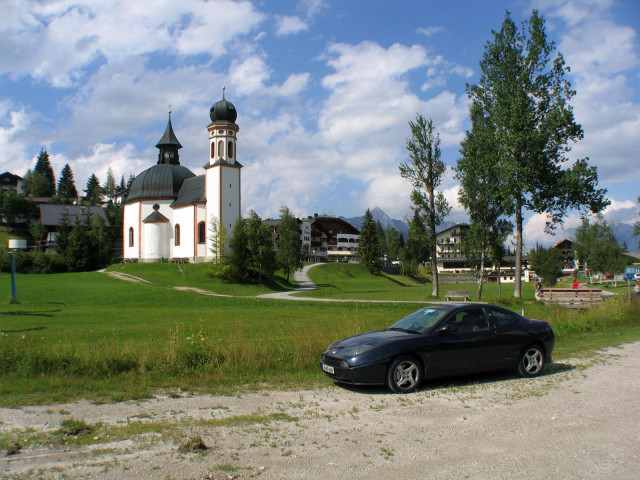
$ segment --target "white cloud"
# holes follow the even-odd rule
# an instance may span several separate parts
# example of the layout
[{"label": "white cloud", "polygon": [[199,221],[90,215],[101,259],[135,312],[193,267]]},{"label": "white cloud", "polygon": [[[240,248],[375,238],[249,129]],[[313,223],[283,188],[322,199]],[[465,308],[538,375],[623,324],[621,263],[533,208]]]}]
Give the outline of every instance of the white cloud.
[{"label": "white cloud", "polygon": [[277,25],[276,36],[283,36],[296,34],[308,30],[308,26],[303,20],[296,16],[282,16],[277,19]]},{"label": "white cloud", "polygon": [[417,29],[417,33],[424,35],[428,37],[440,32],[441,31],[443,31],[443,28],[438,26],[431,26],[433,27],[419,28]]},{"label": "white cloud", "polygon": [[14,76],[27,75],[59,87],[68,87],[78,81],[92,62],[101,59],[107,62],[120,61],[132,56],[145,55],[155,52],[172,52],[182,55],[206,54],[215,57],[226,53],[230,41],[239,36],[247,34],[265,19],[249,2],[225,0],[187,0],[180,2],[165,0],[153,3],[153,8],[146,4],[128,1],[98,2],[83,0],[70,4],[63,2],[48,4],[29,0],[22,2],[10,2],[0,32],[5,41],[4,48],[0,50],[0,73],[9,73]]}]

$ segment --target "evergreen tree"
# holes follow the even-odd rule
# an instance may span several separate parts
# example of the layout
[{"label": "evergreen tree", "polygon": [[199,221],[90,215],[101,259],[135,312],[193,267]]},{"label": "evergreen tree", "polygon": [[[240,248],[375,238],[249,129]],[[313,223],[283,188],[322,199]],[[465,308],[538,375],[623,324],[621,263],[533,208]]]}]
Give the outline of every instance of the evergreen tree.
[{"label": "evergreen tree", "polygon": [[33,191],[33,196],[42,197],[52,197],[55,193],[55,176],[50,161],[49,156],[45,149],[42,149],[39,155],[35,166],[33,172],[43,177],[45,181],[37,181],[37,189]]},{"label": "evergreen tree", "polygon": [[55,238],[56,252],[61,255],[65,264],[69,265],[68,253],[67,250],[69,245],[71,233],[73,229],[68,212],[68,208],[65,207],[60,217]]},{"label": "evergreen tree", "polygon": [[127,187],[125,182],[124,175],[122,175],[121,178],[120,182],[117,188],[119,192],[120,192],[124,191]]},{"label": "evergreen tree", "polygon": [[91,263],[91,239],[89,234],[90,220],[90,215],[86,214],[84,219],[77,218],[69,236],[66,251],[66,259],[69,270],[74,272],[89,271]]},{"label": "evergreen tree", "polygon": [[277,228],[277,261],[286,277],[289,282],[291,272],[303,267],[303,254],[301,246],[300,232],[300,228],[297,220],[286,206],[282,206],[280,210],[280,222]]},{"label": "evergreen tree", "polygon": [[246,231],[246,221],[240,217],[236,222],[233,228],[232,235],[229,241],[230,251],[229,259],[230,267],[230,275],[233,280],[241,282],[248,282],[251,278],[251,273],[249,269],[249,264],[250,254],[248,246],[248,239]]},{"label": "evergreen tree", "polygon": [[422,265],[429,260],[428,235],[425,225],[418,211],[414,210],[414,214],[409,224],[409,229],[406,249],[408,258],[413,261],[418,265]]},{"label": "evergreen tree", "polygon": [[521,298],[521,278],[524,211],[545,212],[548,218],[547,229],[551,230],[556,223],[561,223],[567,209],[588,207],[592,212],[599,212],[609,203],[605,198],[606,189],[597,189],[597,168],[588,166],[587,159],[577,160],[570,169],[563,165],[568,159],[569,143],[582,139],[582,128],[575,122],[570,100],[575,94],[565,76],[568,71],[562,55],[558,54],[552,60],[555,44],[547,40],[543,18],[535,10],[519,32],[508,11],[500,30],[493,33],[493,41],[487,43],[484,55],[480,63],[481,75],[479,84],[466,86],[471,101],[480,107],[493,135],[494,154],[492,160],[499,172],[496,183],[504,211],[515,216],[516,250],[514,297]]},{"label": "evergreen tree", "polygon": [[389,227],[384,231],[385,243],[385,253],[389,261],[394,261],[400,258],[401,254],[401,250],[404,244],[402,234],[393,227]]},{"label": "evergreen tree", "polygon": [[369,209],[366,209],[364,221],[361,227],[358,252],[361,257],[361,260],[368,272],[377,275],[381,269],[381,259],[382,253],[376,226]]},{"label": "evergreen tree", "polygon": [[104,187],[104,193],[107,195],[112,195],[115,193],[116,187],[116,181],[112,171],[111,167],[109,167],[107,173],[107,175]]},{"label": "evergreen tree", "polygon": [[416,122],[410,122],[412,137],[407,140],[407,149],[409,153],[409,163],[401,163],[400,168],[401,177],[409,179],[413,188],[411,195],[414,210],[426,225],[428,236],[428,241],[432,271],[432,296],[439,296],[439,286],[437,266],[436,229],[442,222],[451,209],[442,192],[437,190],[446,171],[446,165],[440,159],[440,137],[434,130],[432,119],[427,120],[421,115],[417,115]]},{"label": "evergreen tree", "polygon": [[74,176],[70,166],[67,163],[62,169],[58,183],[57,190],[57,194],[60,199],[62,203],[66,203],[70,204],[73,200],[78,198],[78,193],[75,184]]},{"label": "evergreen tree", "polygon": [[36,247],[36,251],[42,251],[42,242],[46,233],[46,229],[44,225],[37,219],[29,228],[29,232],[31,236]]},{"label": "evergreen tree", "polygon": [[102,201],[102,198],[104,191],[100,185],[99,181],[95,174],[91,174],[87,182],[86,190],[84,190],[86,194],[84,198],[83,203],[87,205],[100,205]]},{"label": "evergreen tree", "polygon": [[126,190],[130,190],[131,187],[135,179],[135,176],[132,174],[131,174],[128,179],[126,186]]}]

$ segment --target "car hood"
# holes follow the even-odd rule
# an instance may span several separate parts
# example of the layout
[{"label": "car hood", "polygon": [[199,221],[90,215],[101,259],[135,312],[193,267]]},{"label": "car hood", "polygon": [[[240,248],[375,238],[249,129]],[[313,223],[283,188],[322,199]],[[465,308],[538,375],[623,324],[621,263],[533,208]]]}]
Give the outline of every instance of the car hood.
[{"label": "car hood", "polygon": [[336,357],[349,356],[352,351],[356,348],[364,345],[368,345],[375,348],[376,347],[409,337],[415,337],[416,333],[411,333],[400,331],[384,330],[358,334],[336,342],[330,345],[324,354]]}]

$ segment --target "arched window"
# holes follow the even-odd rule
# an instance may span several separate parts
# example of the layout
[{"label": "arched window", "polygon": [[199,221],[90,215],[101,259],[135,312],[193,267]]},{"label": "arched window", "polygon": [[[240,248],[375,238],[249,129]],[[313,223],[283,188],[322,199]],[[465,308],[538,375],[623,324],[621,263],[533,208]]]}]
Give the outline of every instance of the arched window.
[{"label": "arched window", "polygon": [[129,247],[133,247],[134,245],[134,231],[133,227],[130,227],[129,230]]},{"label": "arched window", "polygon": [[211,152],[210,154],[212,159],[215,158],[215,142],[212,141],[211,144]]},{"label": "arched window", "polygon": [[178,223],[175,227],[174,238],[174,244],[175,246],[179,246],[180,244],[180,226]]},{"label": "arched window", "polygon": [[200,244],[204,244],[205,242],[205,222],[200,222],[198,225],[198,243]]},{"label": "arched window", "polygon": [[224,141],[222,140],[221,139],[218,143],[218,157],[221,158],[224,156]]},{"label": "arched window", "polygon": [[228,148],[227,153],[228,151],[228,156],[229,158],[233,158],[233,142],[230,140],[228,143]]}]

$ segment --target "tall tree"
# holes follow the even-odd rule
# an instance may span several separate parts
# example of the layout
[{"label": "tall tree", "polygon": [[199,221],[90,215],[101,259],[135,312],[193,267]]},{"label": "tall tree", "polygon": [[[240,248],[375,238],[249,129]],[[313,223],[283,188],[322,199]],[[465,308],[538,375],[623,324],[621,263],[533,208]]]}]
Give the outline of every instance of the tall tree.
[{"label": "tall tree", "polygon": [[38,185],[37,191],[33,192],[34,196],[50,197],[55,195],[55,176],[50,161],[49,155],[45,149],[42,149],[39,155],[35,166],[33,172],[42,176],[46,181]]},{"label": "tall tree", "polygon": [[389,227],[384,231],[385,243],[385,253],[389,261],[394,261],[400,259],[401,250],[404,245],[404,241],[401,233],[397,231],[394,227]]},{"label": "tall tree", "polygon": [[229,241],[230,253],[229,257],[230,269],[230,275],[233,280],[237,281],[246,282],[251,279],[251,275],[249,267],[250,253],[248,246],[248,238],[246,230],[246,221],[240,217],[234,225],[231,237]]},{"label": "tall tree", "polygon": [[568,209],[574,208],[583,210],[587,207],[593,212],[601,211],[609,202],[605,198],[606,189],[597,189],[597,169],[588,165],[587,159],[578,160],[569,168],[562,164],[568,161],[569,143],[583,138],[582,128],[575,121],[569,101],[575,94],[565,76],[569,69],[559,53],[552,58],[556,44],[547,40],[544,19],[534,10],[529,20],[523,23],[519,32],[508,11],[499,32],[493,31],[493,40],[487,43],[480,65],[481,75],[479,84],[467,86],[467,92],[472,101],[480,106],[493,132],[495,149],[494,160],[500,171],[498,185],[504,210],[515,216],[516,242],[516,268],[514,297],[521,298],[521,276],[523,241],[523,216],[525,210],[547,214],[549,231],[560,222]]},{"label": "tall tree", "polygon": [[57,231],[55,236],[56,252],[62,256],[65,264],[69,266],[68,254],[67,250],[69,246],[70,238],[73,228],[67,207],[64,207],[58,223]]},{"label": "tall tree", "polygon": [[92,173],[87,182],[86,189],[84,190],[86,194],[84,198],[84,203],[88,205],[100,205],[102,201],[102,197],[104,192],[96,175]]},{"label": "tall tree", "polygon": [[30,200],[12,190],[0,190],[0,217],[5,217],[7,222],[6,227],[7,231],[16,224],[17,218],[22,217],[28,221],[37,217],[38,211],[34,203]]},{"label": "tall tree", "polygon": [[365,217],[360,231],[359,248],[358,252],[365,267],[369,272],[375,275],[379,274],[382,265],[381,264],[382,251],[376,224],[369,209],[365,211]]},{"label": "tall tree", "polygon": [[111,167],[109,167],[107,171],[107,175],[104,186],[104,193],[107,195],[112,195],[115,193],[116,187],[116,180],[115,178]]},{"label": "tall tree", "polygon": [[289,281],[291,272],[303,267],[303,254],[301,246],[300,229],[297,218],[291,212],[287,206],[280,207],[280,223],[276,226],[277,236],[277,249],[276,253],[278,263],[283,272],[286,276],[287,281]]},{"label": "tall tree", "polygon": [[263,281],[261,277],[273,274],[276,268],[276,258],[272,235],[268,224],[264,223],[255,211],[251,210],[246,222],[247,247],[250,254],[248,265],[249,270],[253,272],[253,277],[259,282]]},{"label": "tall tree", "polygon": [[436,228],[444,219],[451,209],[442,191],[437,190],[446,171],[446,166],[440,158],[440,137],[434,130],[432,119],[426,120],[422,115],[417,114],[416,122],[409,122],[412,136],[407,141],[407,149],[409,153],[409,162],[400,164],[401,176],[408,179],[412,185],[411,199],[414,205],[414,209],[425,224],[427,229],[432,273],[432,296],[439,296],[439,286],[437,266],[436,235]]},{"label": "tall tree", "polygon": [[496,180],[499,176],[499,171],[494,160],[494,136],[489,123],[484,116],[480,105],[473,103],[470,110],[472,129],[468,131],[462,143],[456,169],[456,178],[460,181],[459,200],[469,214],[471,226],[462,234],[462,249],[465,255],[467,264],[473,266],[477,282],[477,299],[481,301],[485,267],[490,259],[499,263],[504,253],[504,243],[513,226],[505,217],[505,213]]},{"label": "tall tree", "polygon": [[132,173],[128,178],[126,186],[126,190],[130,190],[131,187],[135,179],[135,177]]},{"label": "tall tree", "polygon": [[227,256],[228,242],[229,240],[226,228],[217,216],[212,216],[210,220],[209,231],[210,232],[211,244],[210,251],[213,255],[213,264],[225,264],[227,261]]},{"label": "tall tree", "polygon": [[67,163],[62,169],[58,183],[57,190],[57,196],[61,199],[62,203],[71,203],[72,200],[78,198],[78,193],[75,184],[74,176],[70,166]]},{"label": "tall tree", "polygon": [[414,214],[409,224],[409,229],[406,248],[408,257],[411,261],[415,261],[416,265],[422,265],[429,260],[428,234],[419,212],[414,209]]},{"label": "tall tree", "polygon": [[[640,236],[640,220],[638,221],[636,221],[633,225],[633,229],[634,236]],[[638,248],[640,248],[640,238],[638,241]],[[640,202],[640,198],[639,196],[637,200],[639,204]],[[640,216],[640,210],[638,213],[639,213]]]},{"label": "tall tree", "polygon": [[621,246],[618,243],[610,226],[602,217],[598,217],[596,221],[592,223],[587,219],[583,219],[581,226],[576,230],[575,237],[573,244],[575,258],[579,259],[591,272],[618,273],[624,269],[625,261],[622,255],[623,251]]}]

